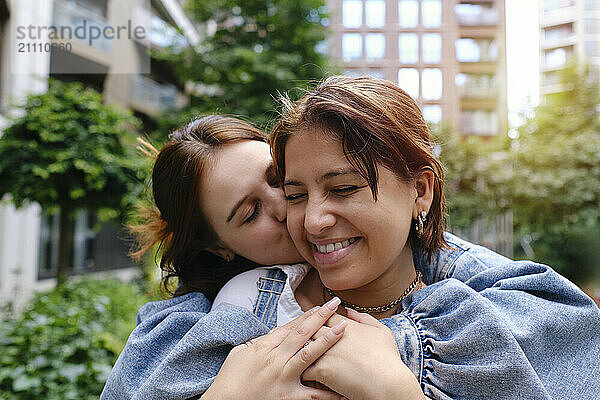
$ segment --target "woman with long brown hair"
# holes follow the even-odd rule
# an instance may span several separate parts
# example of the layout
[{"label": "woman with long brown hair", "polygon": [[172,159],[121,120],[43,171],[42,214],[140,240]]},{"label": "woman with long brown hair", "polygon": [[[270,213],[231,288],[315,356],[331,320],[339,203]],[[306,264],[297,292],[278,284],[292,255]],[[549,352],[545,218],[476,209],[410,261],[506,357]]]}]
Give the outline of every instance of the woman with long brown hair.
[{"label": "woman with long brown hair", "polygon": [[[265,134],[248,123],[236,118],[211,115],[193,121],[170,135],[170,141],[158,151],[145,142],[145,151],[155,158],[152,179],[154,205],[138,210],[139,222],[129,227],[137,236],[139,247],[133,254],[138,258],[157,245],[161,254],[160,267],[163,273],[163,286],[168,289],[173,278],[177,278],[177,287],[171,299],[146,304],[138,313],[138,322],[110,375],[102,394],[101,399],[191,398],[206,392],[229,352],[228,362],[219,375],[220,381],[235,373],[237,384],[243,384],[246,398],[276,398],[275,393],[285,392],[290,398],[338,400],[341,395],[301,384],[301,375],[308,366],[343,336],[346,321],[342,321],[327,332],[324,338],[303,346],[337,309],[338,298],[304,313],[285,326],[270,331],[255,315],[237,307],[224,307],[209,313],[212,299],[224,283],[234,275],[262,264],[294,263],[302,260],[292,242],[286,227],[285,199],[276,178]],[[217,384],[212,386],[206,398],[243,398],[231,393],[229,385]],[[253,371],[262,371],[258,374],[243,375]]]}]

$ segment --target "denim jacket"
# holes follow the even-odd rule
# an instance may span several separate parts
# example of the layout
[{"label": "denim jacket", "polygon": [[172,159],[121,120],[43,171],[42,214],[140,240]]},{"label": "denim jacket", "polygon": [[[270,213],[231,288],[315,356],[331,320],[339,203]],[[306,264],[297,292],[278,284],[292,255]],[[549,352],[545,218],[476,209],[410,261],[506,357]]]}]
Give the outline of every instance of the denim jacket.
[{"label": "denim jacket", "polygon": [[[600,397],[600,311],[591,299],[570,282],[546,266],[527,261],[513,261],[484,248],[446,234],[449,249],[440,250],[429,264],[424,257],[415,254],[415,267],[422,272],[427,286],[404,299],[397,315],[381,320],[393,333],[402,359],[418,379],[425,394],[433,399],[596,399]],[[100,399],[185,399],[200,396],[212,382],[231,347],[267,333],[276,314],[277,290],[267,290],[273,295],[252,313],[239,307],[223,304],[210,312],[210,303],[201,293],[145,304],[138,313],[138,322],[107,381]]]}]

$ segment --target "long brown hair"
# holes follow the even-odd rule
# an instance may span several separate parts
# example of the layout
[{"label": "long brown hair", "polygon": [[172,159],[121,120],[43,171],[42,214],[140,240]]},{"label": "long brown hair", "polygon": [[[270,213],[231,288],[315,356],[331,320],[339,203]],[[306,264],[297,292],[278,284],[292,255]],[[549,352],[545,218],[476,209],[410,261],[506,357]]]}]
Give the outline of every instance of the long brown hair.
[{"label": "long brown hair", "polygon": [[161,255],[160,264],[163,286],[168,293],[170,281],[174,278],[179,278],[178,288],[173,295],[177,296],[194,291],[200,291],[211,301],[225,282],[235,275],[245,270],[253,268],[256,264],[239,256],[228,262],[206,250],[217,245],[218,238],[202,213],[200,199],[203,173],[210,165],[220,147],[224,145],[245,140],[268,141],[264,133],[247,122],[235,118],[216,115],[210,115],[195,120],[170,134],[170,141],[157,151],[149,144],[145,144],[145,152],[155,156],[152,178],[153,205],[139,208],[136,214],[140,223],[129,225],[129,229],[136,237],[137,247],[131,254],[134,259],[138,259],[155,245],[159,245],[158,251]]},{"label": "long brown hair", "polygon": [[366,77],[352,78],[340,76],[333,76],[323,81],[313,90],[294,103],[284,97],[282,116],[272,131],[271,144],[273,156],[278,175],[282,180],[285,175],[285,146],[290,136],[299,131],[318,128],[340,140],[346,159],[368,183],[374,199],[377,199],[377,164],[381,164],[405,182],[414,179],[427,168],[434,172],[434,197],[428,216],[424,234],[418,239],[413,223],[409,238],[411,249],[424,251],[430,261],[435,251],[446,245],[444,237],[445,216],[444,175],[442,165],[434,155],[428,128],[419,108],[412,98],[395,84],[385,80]]}]

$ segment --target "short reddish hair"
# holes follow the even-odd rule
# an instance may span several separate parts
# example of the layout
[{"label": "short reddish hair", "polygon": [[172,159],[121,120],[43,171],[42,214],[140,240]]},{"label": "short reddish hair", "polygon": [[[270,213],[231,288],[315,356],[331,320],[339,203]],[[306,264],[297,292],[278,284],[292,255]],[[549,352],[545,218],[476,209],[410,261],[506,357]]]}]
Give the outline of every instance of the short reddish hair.
[{"label": "short reddish hair", "polygon": [[418,106],[407,93],[391,82],[385,80],[366,77],[353,78],[340,76],[334,76],[324,80],[313,90],[294,103],[284,98],[282,116],[272,130],[271,145],[274,160],[278,175],[283,180],[285,173],[285,149],[288,139],[296,132],[317,127],[331,135],[341,142],[346,159],[369,184],[374,199],[377,199],[378,163],[393,172],[400,180],[407,181],[417,178],[426,168],[434,172],[433,200],[422,237],[418,238],[413,224],[409,238],[411,248],[423,250],[430,261],[432,253],[447,245],[444,238],[445,218],[444,174],[442,165],[433,152],[429,130]]}]

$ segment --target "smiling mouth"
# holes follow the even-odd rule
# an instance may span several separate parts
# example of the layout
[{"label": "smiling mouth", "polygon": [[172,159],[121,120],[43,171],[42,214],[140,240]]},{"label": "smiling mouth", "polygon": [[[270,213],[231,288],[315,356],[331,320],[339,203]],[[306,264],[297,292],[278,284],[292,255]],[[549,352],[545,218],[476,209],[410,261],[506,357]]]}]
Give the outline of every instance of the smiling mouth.
[{"label": "smiling mouth", "polygon": [[353,243],[359,239],[355,237],[350,239],[339,242],[332,243],[325,245],[321,245],[313,244],[313,247],[316,252],[322,254],[327,254],[332,252],[338,250],[345,248],[349,246]]}]

